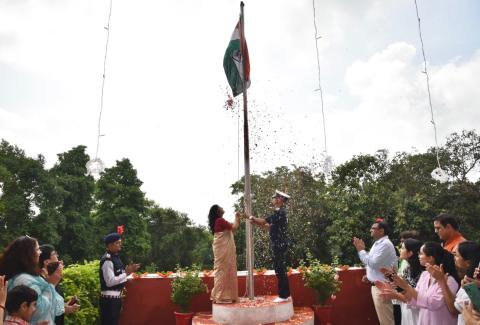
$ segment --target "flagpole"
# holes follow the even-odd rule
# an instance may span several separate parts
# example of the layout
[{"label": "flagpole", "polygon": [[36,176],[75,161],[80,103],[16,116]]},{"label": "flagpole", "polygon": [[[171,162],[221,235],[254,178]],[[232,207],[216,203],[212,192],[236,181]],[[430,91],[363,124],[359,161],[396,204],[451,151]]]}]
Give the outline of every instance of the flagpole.
[{"label": "flagpole", "polygon": [[[250,216],[252,212],[251,199],[251,189],[250,168],[249,145],[248,115],[247,100],[247,82],[245,74],[245,66],[246,62],[244,54],[244,45],[245,41],[244,28],[244,4],[242,0],[240,4],[240,40],[243,74],[243,92],[244,138],[244,161],[245,173],[244,196],[245,214]],[[254,292],[253,269],[254,262],[253,247],[253,230],[250,222],[246,222],[246,256],[247,278],[247,293],[250,300],[254,300]]]}]

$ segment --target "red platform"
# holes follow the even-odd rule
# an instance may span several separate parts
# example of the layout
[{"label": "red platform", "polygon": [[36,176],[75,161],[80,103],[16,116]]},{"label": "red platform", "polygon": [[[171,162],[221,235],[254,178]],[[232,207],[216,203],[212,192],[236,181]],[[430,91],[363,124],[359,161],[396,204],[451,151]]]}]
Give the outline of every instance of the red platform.
[{"label": "red platform", "polygon": [[[129,280],[126,285],[127,293],[124,303],[121,317],[120,325],[175,325],[174,311],[178,311],[178,307],[173,304],[170,299],[172,278],[141,278]],[[342,291],[337,294],[337,298],[334,302],[333,319],[333,325],[379,325],[370,292],[370,286],[361,282],[361,278],[365,273],[365,269],[351,269],[344,271],[338,271],[342,282]],[[310,289],[305,287],[300,273],[294,273],[289,278],[290,289],[293,301],[295,307],[311,306],[314,302],[314,292]],[[270,274],[260,275],[254,275],[255,295],[275,295],[277,291],[277,281],[275,275]],[[211,303],[208,292],[194,298],[192,308],[193,312],[211,312]],[[245,275],[238,275],[239,292],[240,296],[246,296]],[[213,288],[213,277],[204,277],[204,281],[210,290]]]}]

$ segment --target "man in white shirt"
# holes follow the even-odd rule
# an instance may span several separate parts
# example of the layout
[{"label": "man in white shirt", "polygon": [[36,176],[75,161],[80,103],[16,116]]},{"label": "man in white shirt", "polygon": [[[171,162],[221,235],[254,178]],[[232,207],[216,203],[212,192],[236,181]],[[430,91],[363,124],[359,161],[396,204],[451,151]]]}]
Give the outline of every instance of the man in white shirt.
[{"label": "man in white shirt", "polygon": [[101,257],[99,273],[100,279],[101,293],[99,305],[100,309],[100,323],[103,325],[118,325],[122,303],[121,296],[121,292],[125,285],[127,280],[127,276],[139,269],[140,264],[129,264],[125,269],[119,255],[122,244],[121,236],[117,233],[112,233],[105,236],[104,240],[106,247],[106,253]]},{"label": "man in white shirt", "polygon": [[388,237],[389,231],[387,223],[381,219],[377,219],[375,223],[371,227],[370,232],[371,236],[375,241],[368,253],[365,250],[365,244],[363,240],[355,237],[353,239],[353,243],[358,253],[360,259],[366,268],[366,276],[372,285],[371,289],[372,297],[380,325],[394,325],[393,305],[390,300],[385,301],[380,296],[380,290],[372,284],[376,281],[386,282],[386,279],[380,270],[383,267],[391,268],[397,266],[397,258],[394,246]]}]

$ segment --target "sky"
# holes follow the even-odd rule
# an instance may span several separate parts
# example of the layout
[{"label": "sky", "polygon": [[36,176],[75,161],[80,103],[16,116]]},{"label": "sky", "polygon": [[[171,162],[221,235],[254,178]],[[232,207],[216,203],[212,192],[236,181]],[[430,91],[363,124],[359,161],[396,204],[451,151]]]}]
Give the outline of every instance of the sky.
[{"label": "sky", "polygon": [[[325,0],[321,1],[247,0],[245,4],[245,31],[251,61],[251,85],[248,90],[251,157],[251,171],[257,174],[279,166],[306,165],[319,162],[325,149],[318,76],[313,10],[315,3],[320,67],[324,104],[327,152],[337,166],[357,154],[371,154],[380,149],[388,149],[390,153],[422,151],[435,145],[414,1],[382,0]],[[239,2],[228,0],[179,0],[170,2],[147,0],[113,0],[104,90],[99,156],[109,168],[122,158],[129,158],[136,169],[147,197],[160,205],[186,213],[197,224],[206,225],[209,206],[219,204],[227,210],[226,218],[232,220],[234,197],[229,186],[243,175],[243,137],[238,125],[238,109],[225,109],[225,103],[230,92],[222,65],[224,53],[239,16]],[[86,144],[88,155],[95,156],[109,7],[110,0],[0,0],[0,137],[24,149],[29,156],[45,155],[47,167],[54,166],[58,154]],[[474,129],[479,133],[480,119],[480,36],[480,2],[475,0],[417,0],[429,73],[433,108],[440,146],[450,133]],[[242,106],[240,96],[236,98],[236,107]]]}]

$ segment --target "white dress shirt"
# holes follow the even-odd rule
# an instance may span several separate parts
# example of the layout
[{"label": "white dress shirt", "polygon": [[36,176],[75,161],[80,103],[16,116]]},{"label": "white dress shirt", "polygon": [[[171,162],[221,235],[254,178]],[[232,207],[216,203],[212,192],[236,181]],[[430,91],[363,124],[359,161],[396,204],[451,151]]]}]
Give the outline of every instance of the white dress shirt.
[{"label": "white dress shirt", "polygon": [[[127,281],[127,274],[123,271],[120,275],[116,276],[115,277],[114,271],[114,267],[112,262],[108,260],[103,263],[102,267],[102,271],[105,282],[107,286],[108,287],[112,287],[119,284],[123,283]],[[115,296],[120,296],[122,292],[113,290],[106,290],[108,291],[104,291],[100,292],[104,295]]]},{"label": "white dress shirt", "polygon": [[377,281],[384,281],[386,280],[384,276],[380,271],[380,267],[389,267],[387,268],[397,267],[397,258],[395,249],[392,243],[387,236],[385,236],[375,241],[368,254],[365,250],[358,252],[359,257],[362,262],[366,268],[366,273],[368,280],[372,282]]}]

